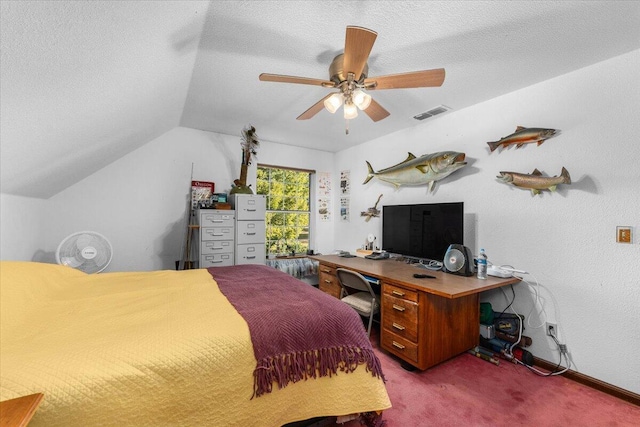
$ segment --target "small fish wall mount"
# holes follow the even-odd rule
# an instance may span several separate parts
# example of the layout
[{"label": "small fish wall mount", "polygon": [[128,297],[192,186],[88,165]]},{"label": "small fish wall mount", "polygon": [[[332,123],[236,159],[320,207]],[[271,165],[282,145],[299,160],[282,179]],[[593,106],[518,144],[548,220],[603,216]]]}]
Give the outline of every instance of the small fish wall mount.
[{"label": "small fish wall mount", "polygon": [[556,191],[557,185],[562,184],[571,184],[571,179],[569,173],[565,167],[563,167],[560,176],[546,177],[536,168],[531,174],[526,174],[511,172],[501,171],[497,177],[502,182],[513,185],[520,188],[531,190],[533,196],[540,194],[542,190]]},{"label": "small fish wall mount", "polygon": [[367,222],[373,217],[379,217],[380,215],[380,211],[377,207],[379,202],[383,195],[381,194],[380,194],[374,206],[370,208],[367,209],[367,211],[363,211],[361,212],[361,216],[365,217],[365,221]]},{"label": "small fish wall mount", "polygon": [[497,141],[486,142],[488,143],[491,153],[502,146],[501,150],[505,149],[513,145],[520,149],[523,145],[531,143],[537,143],[538,146],[548,139],[556,135],[559,130],[546,128],[529,128],[518,126],[515,132]]},{"label": "small fish wall mount", "polygon": [[415,186],[428,184],[428,190],[432,192],[435,182],[444,178],[466,165],[465,157],[465,153],[450,151],[446,151],[423,155],[418,157],[408,152],[408,157],[402,162],[390,167],[375,172],[370,163],[366,161],[368,169],[368,173],[363,185],[368,183],[374,177],[382,181],[392,184],[397,188],[401,186]]}]

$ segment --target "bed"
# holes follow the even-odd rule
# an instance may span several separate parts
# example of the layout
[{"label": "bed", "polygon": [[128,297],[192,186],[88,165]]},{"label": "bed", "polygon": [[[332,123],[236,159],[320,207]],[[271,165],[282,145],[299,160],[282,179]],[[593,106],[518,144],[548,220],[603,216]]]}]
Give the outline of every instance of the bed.
[{"label": "bed", "polygon": [[[239,266],[181,271],[128,272],[88,275],[68,267],[42,263],[2,261],[0,267],[0,401],[40,392],[46,395],[29,426],[278,426],[315,417],[359,414],[378,414],[391,406],[380,367],[357,314],[341,302],[288,275],[267,266]],[[344,326],[360,323],[359,329]]]}]

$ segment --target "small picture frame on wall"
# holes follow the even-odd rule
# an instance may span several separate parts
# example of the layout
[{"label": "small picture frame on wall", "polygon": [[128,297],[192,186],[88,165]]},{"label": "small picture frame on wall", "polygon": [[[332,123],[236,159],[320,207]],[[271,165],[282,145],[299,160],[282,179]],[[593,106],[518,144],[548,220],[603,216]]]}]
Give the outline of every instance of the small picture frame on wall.
[{"label": "small picture frame on wall", "polygon": [[632,227],[628,226],[617,226],[616,229],[616,241],[619,243],[624,243],[631,244],[632,242]]}]

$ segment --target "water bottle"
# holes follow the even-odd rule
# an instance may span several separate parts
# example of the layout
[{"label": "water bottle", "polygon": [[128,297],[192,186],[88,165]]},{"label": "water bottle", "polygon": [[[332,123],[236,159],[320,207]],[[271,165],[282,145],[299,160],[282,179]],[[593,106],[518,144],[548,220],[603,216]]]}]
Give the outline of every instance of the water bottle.
[{"label": "water bottle", "polygon": [[487,279],[487,256],[484,249],[482,247],[479,254],[477,258],[477,278],[480,279]]}]

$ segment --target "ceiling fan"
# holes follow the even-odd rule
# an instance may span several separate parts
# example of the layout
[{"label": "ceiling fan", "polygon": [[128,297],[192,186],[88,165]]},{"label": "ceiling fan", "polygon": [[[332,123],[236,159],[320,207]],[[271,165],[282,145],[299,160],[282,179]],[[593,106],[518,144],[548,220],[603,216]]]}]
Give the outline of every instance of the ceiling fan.
[{"label": "ceiling fan", "polygon": [[363,111],[375,122],[386,118],[390,113],[372,98],[366,91],[374,90],[427,87],[437,87],[443,84],[445,73],[443,68],[374,77],[368,77],[368,59],[377,35],[376,31],[356,26],[347,26],[344,52],[334,58],[329,68],[330,80],[262,73],[258,78],[262,81],[316,85],[328,88],[339,89],[339,92],[330,93],[312,106],[298,117],[297,120],[306,120],[311,118],[324,108],[333,113],[344,104],[344,119],[349,120],[358,116],[358,108]]}]

